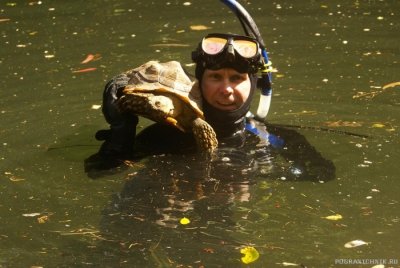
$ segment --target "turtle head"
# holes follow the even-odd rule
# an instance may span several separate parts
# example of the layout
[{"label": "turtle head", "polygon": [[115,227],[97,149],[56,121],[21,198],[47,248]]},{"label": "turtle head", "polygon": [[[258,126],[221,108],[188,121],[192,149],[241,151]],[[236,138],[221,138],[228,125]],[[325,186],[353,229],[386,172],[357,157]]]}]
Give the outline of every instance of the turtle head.
[{"label": "turtle head", "polygon": [[168,117],[176,117],[180,112],[179,106],[175,105],[174,104],[173,100],[169,97],[161,95],[157,95],[152,97],[151,97],[147,103],[146,108],[146,113],[153,116],[158,119],[162,120]]}]

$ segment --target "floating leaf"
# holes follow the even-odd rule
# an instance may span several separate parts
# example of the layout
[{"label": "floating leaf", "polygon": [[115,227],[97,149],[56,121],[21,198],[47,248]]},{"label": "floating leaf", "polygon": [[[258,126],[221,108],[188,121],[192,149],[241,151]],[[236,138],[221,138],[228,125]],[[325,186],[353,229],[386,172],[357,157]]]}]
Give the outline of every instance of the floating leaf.
[{"label": "floating leaf", "polygon": [[181,219],[180,222],[182,225],[185,225],[190,223],[190,220],[187,218],[185,217]]},{"label": "floating leaf", "polygon": [[381,128],[387,125],[388,124],[380,123],[375,123],[377,124],[373,124],[372,127],[377,128]]},{"label": "floating leaf", "polygon": [[26,180],[22,178],[15,178],[13,177],[9,179],[12,181],[15,182]]},{"label": "floating leaf", "polygon": [[88,54],[86,59],[80,63],[83,64],[84,64],[90,61],[94,58],[94,55],[90,54]]},{"label": "floating leaf", "polygon": [[97,105],[93,104],[91,107],[92,110],[96,110],[102,107],[100,106],[102,105]]},{"label": "floating leaf", "polygon": [[308,114],[315,114],[318,112],[316,111],[309,111],[303,110],[305,111],[298,112],[284,113],[284,115],[293,115]]},{"label": "floating leaf", "polygon": [[193,25],[189,27],[191,28],[189,29],[194,30],[200,31],[203,30],[208,30],[213,28],[208,26],[202,25]]},{"label": "floating leaf", "polygon": [[324,123],[329,125],[327,126],[334,127],[338,127],[342,126],[349,127],[357,127],[362,126],[362,123],[360,122],[353,122],[338,120],[339,121],[331,122],[329,121]]},{"label": "floating leaf", "polygon": [[341,215],[337,214],[329,216],[325,217],[321,217],[329,220],[336,220],[334,221],[338,220],[341,220],[343,217]]},{"label": "floating leaf", "polygon": [[292,263],[285,262],[281,263],[283,266],[300,266],[300,264]]},{"label": "floating leaf", "polygon": [[50,221],[50,218],[49,217],[45,215],[46,216],[44,216],[37,218],[38,222],[38,223],[42,224],[46,222],[46,221]]},{"label": "floating leaf", "polygon": [[95,61],[101,59],[101,54],[88,54],[85,60],[80,63],[83,64],[84,64],[90,61]]},{"label": "floating leaf", "polygon": [[253,247],[247,247],[242,249],[239,251],[243,254],[245,254],[245,256],[241,258],[242,262],[246,264],[256,261],[259,257],[259,254],[257,250]]},{"label": "floating leaf", "polygon": [[72,71],[72,73],[80,73],[93,71],[97,69],[98,68],[85,68],[87,69],[83,69]]},{"label": "floating leaf", "polygon": [[361,240],[354,240],[352,241],[351,241],[345,244],[344,246],[347,248],[352,248],[357,247],[362,245],[366,245],[370,244]]},{"label": "floating leaf", "polygon": [[22,214],[22,216],[27,217],[33,217],[41,215],[41,213],[29,213],[27,214]]},{"label": "floating leaf", "polygon": [[152,44],[149,46],[154,47],[161,47],[159,46],[164,47],[189,47],[189,45],[187,44],[180,44],[170,43],[168,44]]},{"label": "floating leaf", "polygon": [[33,6],[37,4],[38,5],[42,4],[42,2],[40,1],[36,2],[29,2],[29,5],[32,6]]},{"label": "floating leaf", "polygon": [[386,85],[382,87],[382,90],[384,90],[390,87],[393,87],[397,85],[400,85],[400,82],[393,82],[395,83],[391,83]]}]

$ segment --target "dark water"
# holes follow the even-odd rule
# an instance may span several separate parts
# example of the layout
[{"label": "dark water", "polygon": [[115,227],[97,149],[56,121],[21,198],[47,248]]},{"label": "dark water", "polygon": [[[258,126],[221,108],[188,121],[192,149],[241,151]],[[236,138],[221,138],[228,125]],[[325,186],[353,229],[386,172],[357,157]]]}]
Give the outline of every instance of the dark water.
[{"label": "dark water", "polygon": [[[302,145],[307,138],[307,150],[291,146],[289,154],[298,160],[305,156],[304,165],[317,166],[300,180],[291,179],[290,164],[282,154],[269,152],[267,161],[255,168],[251,142],[244,153],[230,157],[239,160],[229,167],[218,161],[211,163],[197,154],[148,157],[117,173],[110,172],[99,179],[89,178],[84,161],[97,152],[101,144],[94,139],[94,132],[107,126],[99,109],[93,109],[91,105],[100,105],[104,85],[113,76],[150,60],[179,60],[192,72],[190,53],[207,32],[242,32],[239,22],[220,1],[206,0],[186,6],[183,1],[102,1],[4,1],[0,4],[1,60],[1,171],[3,182],[1,188],[0,266],[5,267],[180,267],[282,267],[283,263],[302,264],[308,267],[374,267],[368,260],[386,260],[386,267],[400,267],[400,264],[388,264],[390,260],[398,261],[400,233],[398,155],[399,86],[383,87],[399,81],[400,5],[398,1],[337,1],[330,3],[318,1],[241,1],[260,27],[274,67],[274,96],[267,123],[292,126],[277,133],[297,133]],[[242,264],[240,249],[247,245],[255,247],[261,256],[249,265]],[[334,179],[319,179],[312,175],[329,173],[329,160],[335,165]],[[358,239],[370,243],[356,248],[344,248],[345,243]],[[96,60],[81,64],[88,54],[101,54]],[[213,29],[201,31],[190,30],[192,25],[204,25]],[[320,218],[340,214],[344,219],[334,221]],[[179,223],[183,215],[192,221],[187,226]],[[365,264],[342,264],[347,260],[361,260]],[[340,132],[352,132],[372,138],[348,135]],[[94,67],[93,71],[72,72]],[[319,165],[319,156],[328,161]],[[143,120],[140,124],[145,127],[151,123]]]}]

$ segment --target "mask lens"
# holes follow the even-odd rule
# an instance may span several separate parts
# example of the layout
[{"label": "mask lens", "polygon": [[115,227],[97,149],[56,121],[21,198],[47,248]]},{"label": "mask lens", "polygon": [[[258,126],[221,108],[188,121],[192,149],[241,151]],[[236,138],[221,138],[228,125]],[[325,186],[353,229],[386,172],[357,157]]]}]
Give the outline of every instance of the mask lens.
[{"label": "mask lens", "polygon": [[254,57],[257,53],[257,44],[254,42],[246,40],[234,40],[233,45],[235,49],[242,57],[246,58],[250,58]]},{"label": "mask lens", "polygon": [[208,37],[210,38],[205,38],[202,43],[202,45],[203,51],[210,55],[214,55],[220,53],[224,48],[227,42],[227,39],[215,37]]}]

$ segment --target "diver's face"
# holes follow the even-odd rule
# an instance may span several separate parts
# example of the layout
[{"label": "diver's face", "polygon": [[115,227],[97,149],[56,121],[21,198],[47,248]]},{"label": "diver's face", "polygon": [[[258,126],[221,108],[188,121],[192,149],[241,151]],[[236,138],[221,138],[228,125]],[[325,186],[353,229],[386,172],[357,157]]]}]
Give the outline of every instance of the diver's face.
[{"label": "diver's face", "polygon": [[207,102],[216,108],[228,111],[234,110],[242,106],[249,96],[251,87],[251,83],[247,73],[240,73],[230,68],[223,68],[219,70],[212,70],[206,69],[202,78],[202,92],[204,97]]}]

